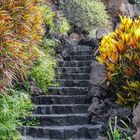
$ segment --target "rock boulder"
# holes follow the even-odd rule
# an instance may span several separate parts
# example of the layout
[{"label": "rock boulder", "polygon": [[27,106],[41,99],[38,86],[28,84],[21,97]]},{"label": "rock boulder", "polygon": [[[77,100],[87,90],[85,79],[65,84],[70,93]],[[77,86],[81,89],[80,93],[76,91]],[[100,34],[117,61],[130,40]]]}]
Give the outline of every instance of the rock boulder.
[{"label": "rock boulder", "polygon": [[133,116],[133,123],[135,127],[137,130],[136,134],[133,136],[133,139],[136,140],[140,140],[140,102],[136,108],[135,110],[134,108],[133,114],[134,118]]},{"label": "rock boulder", "polygon": [[126,116],[130,117],[132,112],[131,111],[130,109],[124,107],[118,106],[120,105],[115,104],[115,100],[114,95],[110,94],[107,89],[106,75],[106,71],[105,66],[95,61],[93,63],[92,69],[92,73],[91,71],[90,77],[89,88],[88,97],[91,101],[91,104],[88,110],[91,116],[91,122],[94,124],[99,124],[103,126],[102,134],[106,134],[106,133],[108,126],[108,122],[110,117],[114,118],[115,116],[119,116],[117,117],[123,120],[126,119]]},{"label": "rock boulder", "polygon": [[102,0],[102,1],[105,5],[109,15],[110,15],[110,24],[109,22],[110,26],[110,30],[111,28],[115,29],[116,23],[120,22],[119,21],[119,19],[118,21],[120,15],[125,16],[135,17],[138,13],[137,8],[137,6],[135,5],[130,4],[128,1],[129,0]]}]

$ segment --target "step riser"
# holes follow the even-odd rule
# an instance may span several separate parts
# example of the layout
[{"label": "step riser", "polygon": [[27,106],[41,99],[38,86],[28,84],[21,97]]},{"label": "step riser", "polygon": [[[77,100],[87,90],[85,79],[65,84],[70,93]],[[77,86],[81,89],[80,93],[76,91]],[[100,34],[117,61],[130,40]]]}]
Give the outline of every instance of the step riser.
[{"label": "step riser", "polygon": [[73,87],[84,87],[88,86],[88,81],[66,81],[68,80],[64,81],[60,81],[60,79],[58,82],[60,86]]},{"label": "step riser", "polygon": [[66,67],[62,68],[64,67],[61,67],[57,68],[58,75],[60,73],[67,73],[65,74],[74,73],[90,73],[91,71],[91,69],[89,68],[78,68],[80,67],[74,68],[72,67],[68,68]]},{"label": "step riser", "polygon": [[67,50],[69,53],[74,52],[88,52],[86,51],[91,52],[92,52],[93,48],[88,46],[80,45],[76,46],[71,47],[71,46],[67,48]]},{"label": "step riser", "polygon": [[[33,111],[33,115],[28,117],[26,122],[36,120],[41,122],[35,126],[26,126],[21,128],[21,131],[24,136],[30,136],[34,138],[32,139],[38,138],[38,140],[44,139],[56,139],[54,140],[63,139],[65,140],[70,139],[70,140],[75,139],[79,140],[92,139],[92,140],[97,139],[101,129],[101,126],[97,125],[90,125],[90,118],[88,112],[88,108],[90,103],[87,99],[87,88],[89,84],[90,75],[92,62],[95,59],[93,55],[92,48],[87,46],[76,45],[78,46],[68,46],[66,52],[63,53],[64,61],[59,63],[58,68],[56,68],[57,76],[54,82],[59,84],[59,87],[50,87],[46,95],[43,95],[31,97],[32,102],[35,104]],[[47,94],[50,93],[50,95]]]},{"label": "step riser", "polygon": [[88,139],[96,139],[98,137],[100,130],[100,128],[90,128],[92,129],[85,128],[81,128],[74,130],[52,130],[42,129],[26,128],[22,128],[22,134],[25,135],[29,135],[33,137],[43,138],[56,139],[83,139],[81,138]]},{"label": "step riser", "polygon": [[32,101],[33,103],[38,104],[47,104],[45,105],[54,104],[83,104],[87,103],[86,99],[86,95],[85,97],[81,97],[80,96],[76,97],[50,97],[38,98],[40,97],[36,98],[33,98]]},{"label": "step riser", "polygon": [[91,77],[90,76],[89,74],[84,74],[84,72],[82,76],[82,74],[80,75],[76,74],[78,75],[74,74],[75,75],[71,74],[62,74],[58,75],[58,77],[56,78],[61,79],[66,79],[71,80],[69,79],[78,80],[87,80]]},{"label": "step riser", "polygon": [[88,55],[84,56],[80,55],[74,55],[72,56],[68,56],[65,58],[63,59],[66,61],[82,61],[93,60],[93,56]]},{"label": "step riser", "polygon": [[68,53],[71,55],[92,55],[92,51],[73,51]]},{"label": "step riser", "polygon": [[49,93],[55,95],[87,95],[87,93],[86,88],[77,89],[75,88],[64,89],[66,88],[59,89],[55,89],[51,88],[53,89],[49,89]]},{"label": "step riser", "polygon": [[64,61],[66,62],[61,62],[60,61],[59,66],[64,67],[86,67],[91,66],[92,62],[93,61],[89,61],[77,62],[79,61],[73,62],[74,61],[70,62]]},{"label": "step riser", "polygon": [[[38,121],[39,119],[39,124],[40,122],[39,126],[64,126],[79,125],[87,124],[91,121],[90,120],[88,116],[62,116],[58,117],[54,116],[55,117],[51,116],[41,116],[37,117],[32,117],[37,119]],[[32,118],[31,116],[30,118],[28,118],[29,121],[33,119]]]},{"label": "step riser", "polygon": [[34,114],[38,113],[36,114],[43,114],[41,115],[50,114],[67,114],[82,113],[87,113],[88,112],[87,109],[88,111],[88,106],[86,105],[87,106],[83,105],[79,105],[81,106],[49,106],[39,107],[35,107],[35,108],[33,112]]}]

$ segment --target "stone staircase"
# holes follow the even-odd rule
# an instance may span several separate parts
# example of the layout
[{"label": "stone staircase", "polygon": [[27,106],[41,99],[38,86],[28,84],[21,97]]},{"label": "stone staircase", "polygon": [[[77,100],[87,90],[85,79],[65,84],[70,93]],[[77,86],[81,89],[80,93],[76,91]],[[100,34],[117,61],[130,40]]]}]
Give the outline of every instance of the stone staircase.
[{"label": "stone staircase", "polygon": [[90,75],[91,66],[93,57],[91,48],[87,46],[78,46],[73,48],[69,51],[68,56],[64,58],[64,61],[59,63],[59,67],[57,68],[58,74],[57,78],[57,82],[59,82],[60,87],[50,87],[48,92],[52,94],[50,94],[37,96],[32,98],[33,103],[35,104],[35,108],[33,114],[30,118],[37,118],[40,122],[39,126],[25,126],[21,129],[24,136],[24,140],[32,140],[30,139],[39,140],[48,140],[53,139],[57,140],[61,139],[66,140],[70,139],[71,140],[81,140],[94,139],[98,140],[98,137],[101,127],[100,125],[91,125],[89,116],[88,111],[89,103],[86,99],[88,82]]}]

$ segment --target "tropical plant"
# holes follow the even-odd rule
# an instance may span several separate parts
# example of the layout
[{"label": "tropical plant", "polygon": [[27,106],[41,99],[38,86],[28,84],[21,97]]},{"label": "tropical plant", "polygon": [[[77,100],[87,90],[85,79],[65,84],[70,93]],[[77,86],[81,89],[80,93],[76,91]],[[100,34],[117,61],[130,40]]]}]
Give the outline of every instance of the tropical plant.
[{"label": "tropical plant", "polygon": [[37,63],[34,67],[31,73],[31,76],[35,79],[36,83],[37,86],[44,92],[48,91],[48,87],[53,85],[53,80],[55,76],[55,70],[56,62],[53,57],[50,56],[45,54],[43,51],[40,57],[40,58]]},{"label": "tropical plant", "polygon": [[[129,123],[128,125],[125,121],[121,120],[118,120],[118,119],[116,116],[115,119],[111,119],[110,117],[109,124],[109,131],[107,132],[109,140],[132,140],[133,131],[132,130],[131,121],[127,116],[128,123]],[[127,133],[124,131],[127,130]]]},{"label": "tropical plant", "polygon": [[20,135],[20,132],[16,129],[22,125],[22,123],[21,119],[29,115],[32,108],[32,105],[30,100],[27,94],[26,94],[22,92],[11,89],[9,90],[8,91],[8,95],[1,95],[0,100],[0,139],[5,140],[9,139],[13,139],[14,140],[19,139]]},{"label": "tropical plant", "polygon": [[25,126],[39,126],[40,124],[40,123],[39,119],[32,117],[34,118],[27,119],[26,117],[23,121],[22,119],[22,124]]},{"label": "tropical plant", "polygon": [[108,16],[106,12],[104,4],[99,0],[64,0],[61,2],[61,6],[63,10],[63,11],[68,19],[69,19],[69,21],[76,25],[78,27],[88,32],[92,31],[92,33],[95,37],[96,30],[100,27],[106,27],[108,22]]},{"label": "tropical plant", "polygon": [[47,35],[50,35],[54,33],[62,34],[66,34],[70,29],[70,26],[66,18],[62,15],[63,16],[58,15],[58,14],[57,12],[52,10],[52,9],[49,5],[45,5],[41,7],[43,13],[46,26],[49,30],[48,29]]},{"label": "tropical plant", "polygon": [[107,36],[104,37],[102,41],[99,49],[100,51],[100,55],[98,58],[99,62],[100,62],[106,66],[107,72],[107,78],[110,83],[110,85],[113,94],[114,92],[117,98],[117,102],[118,104],[132,106],[138,102],[140,94],[140,43],[140,19],[133,20],[129,18],[126,17],[122,18],[121,16],[121,23],[119,27],[112,33]]},{"label": "tropical plant", "polygon": [[32,70],[31,73],[31,78],[32,76],[35,80],[37,86],[45,93],[48,91],[48,87],[56,85],[53,81],[55,77],[55,73],[56,61],[54,57],[55,55],[55,49],[57,46],[59,42],[60,41],[53,38],[52,39],[52,34],[56,33],[59,34],[63,35],[67,33],[67,32],[70,28],[70,26],[66,19],[64,17],[58,16],[56,12],[52,10],[50,6],[48,5],[43,5],[41,8],[42,13],[43,11],[43,15],[45,22],[46,27],[48,30],[45,37],[44,37],[40,46],[40,53],[39,58]]},{"label": "tropical plant", "polygon": [[34,60],[38,57],[37,48],[37,47],[41,40],[43,34],[43,30],[42,25],[43,21],[42,14],[40,10],[39,5],[40,0],[4,0],[0,2],[0,92],[4,92],[8,87],[12,86],[14,80],[18,80],[18,81],[22,80],[29,69],[32,65]]},{"label": "tropical plant", "polygon": [[62,34],[66,34],[70,29],[71,28],[69,23],[65,17],[62,17],[61,20],[60,24],[59,22],[59,27],[58,28],[60,33]]},{"label": "tropical plant", "polygon": [[41,46],[41,48],[45,53],[46,54],[52,56],[56,55],[55,54],[55,50],[58,44],[58,42],[50,38],[44,38],[40,46]]}]

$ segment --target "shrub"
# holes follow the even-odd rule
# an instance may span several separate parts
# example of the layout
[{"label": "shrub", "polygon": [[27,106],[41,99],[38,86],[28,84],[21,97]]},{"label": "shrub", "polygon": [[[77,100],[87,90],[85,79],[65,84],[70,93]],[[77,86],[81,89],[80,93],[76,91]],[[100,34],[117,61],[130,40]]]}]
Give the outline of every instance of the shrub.
[{"label": "shrub", "polygon": [[25,117],[30,114],[31,108],[32,110],[32,105],[30,99],[29,100],[28,95],[19,91],[13,90],[9,90],[8,93],[10,95],[4,96],[1,95],[0,100],[0,139],[4,140],[11,139],[16,140],[14,139],[19,139],[20,135],[19,131],[16,129],[22,125],[22,123],[21,119]]},{"label": "shrub", "polygon": [[58,42],[52,39],[46,38],[44,38],[41,44],[41,49],[47,54],[51,56],[54,56],[55,54],[55,49],[58,44]]},{"label": "shrub", "polygon": [[107,71],[107,78],[110,82],[110,86],[112,90],[113,94],[114,92],[118,100],[116,102],[122,105],[126,105],[131,106],[138,102],[138,98],[140,94],[140,43],[140,19],[135,20],[133,21],[132,19],[124,17],[125,18],[121,18],[121,24],[118,29],[117,29],[112,33],[107,36],[105,36],[101,43],[100,50],[100,55],[98,58],[99,62],[103,63],[106,67]]},{"label": "shrub", "polygon": [[46,54],[42,52],[40,59],[39,59],[37,64],[36,65],[33,69],[31,73],[31,76],[35,79],[36,83],[37,86],[44,92],[48,91],[48,87],[49,87],[53,85],[53,80],[55,76],[55,70],[56,62],[51,56],[47,55]]},{"label": "shrub", "polygon": [[36,60],[37,54],[37,50],[36,46],[40,43],[43,33],[42,25],[43,21],[42,15],[40,10],[39,9],[39,0],[5,0],[0,2],[0,47],[0,92],[2,92],[12,85],[13,80],[17,80],[22,79],[28,70],[32,65],[32,61]]},{"label": "shrub", "polygon": [[61,23],[60,21],[59,26],[58,29],[59,27],[59,32],[62,34],[66,34],[70,29],[70,25],[66,18],[62,17],[64,18],[61,18]]},{"label": "shrub", "polygon": [[106,27],[107,23],[107,22],[108,17],[105,10],[105,5],[104,7],[103,3],[98,0],[63,0],[61,7],[63,7],[63,10],[65,14],[69,20],[71,22],[75,24],[80,28],[81,28],[87,31],[88,32],[92,31],[92,35],[94,30],[94,35],[95,35],[95,31],[100,27]]},{"label": "shrub", "polygon": [[53,11],[51,7],[47,5],[43,5],[45,6],[41,6],[43,7],[41,8],[44,16],[46,26],[48,29],[47,35],[50,35],[54,33],[62,34],[66,34],[70,29],[70,26],[67,20],[63,15],[59,15],[56,11]]},{"label": "shrub", "polygon": [[35,80],[36,84],[44,93],[48,91],[48,87],[53,86],[55,85],[53,81],[55,77],[55,73],[56,61],[54,57],[55,55],[55,49],[58,44],[59,40],[54,40],[56,39],[52,38],[52,34],[57,33],[55,34],[60,34],[62,35],[67,33],[67,32],[70,28],[69,24],[65,18],[57,15],[57,13],[51,9],[51,7],[47,5],[43,5],[41,8],[44,16],[46,28],[48,29],[48,32],[47,32],[45,37],[44,37],[40,46],[41,51],[40,56],[38,60],[31,73],[31,78],[32,76]]}]

